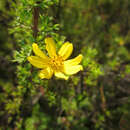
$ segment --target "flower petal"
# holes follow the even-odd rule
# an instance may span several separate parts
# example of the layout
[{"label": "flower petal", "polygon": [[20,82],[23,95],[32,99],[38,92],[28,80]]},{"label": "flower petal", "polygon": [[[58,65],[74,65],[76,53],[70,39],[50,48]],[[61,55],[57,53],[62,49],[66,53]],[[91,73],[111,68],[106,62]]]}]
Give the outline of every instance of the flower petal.
[{"label": "flower petal", "polygon": [[33,43],[32,46],[33,47],[33,51],[35,54],[36,55],[42,58],[49,58],[41,51],[36,43]]},{"label": "flower petal", "polygon": [[73,65],[78,65],[81,61],[83,57],[82,54],[79,54],[78,56],[72,59],[64,61],[64,64],[66,65],[75,66]]},{"label": "flower petal", "polygon": [[43,78],[47,79],[50,79],[51,78],[53,74],[53,70],[49,67],[48,67],[45,69],[40,71],[39,76],[41,79],[45,79]]},{"label": "flower petal", "polygon": [[64,80],[68,80],[68,78],[70,78],[61,72],[55,72],[55,76],[59,78],[66,79]]},{"label": "flower petal", "polygon": [[27,57],[28,61],[34,66],[38,68],[43,68],[47,67],[48,63],[48,61],[37,56],[31,56]]},{"label": "flower petal", "polygon": [[62,57],[65,61],[71,54],[73,50],[73,45],[71,43],[67,42],[63,44],[58,53],[61,57],[62,55]]},{"label": "flower petal", "polygon": [[68,75],[76,74],[78,72],[82,70],[83,70],[83,69],[82,65],[74,65],[76,66],[65,65],[64,68],[64,73]]},{"label": "flower petal", "polygon": [[51,58],[55,56],[56,56],[56,49],[55,44],[52,38],[49,37],[45,39],[46,46],[46,50],[47,50],[49,55]]}]

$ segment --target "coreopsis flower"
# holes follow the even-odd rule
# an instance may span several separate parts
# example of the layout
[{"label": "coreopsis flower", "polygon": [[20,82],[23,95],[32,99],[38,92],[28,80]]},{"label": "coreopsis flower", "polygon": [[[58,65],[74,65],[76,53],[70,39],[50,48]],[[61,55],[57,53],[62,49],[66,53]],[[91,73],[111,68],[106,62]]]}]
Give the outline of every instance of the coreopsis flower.
[{"label": "coreopsis flower", "polygon": [[39,73],[39,77],[42,79],[50,79],[53,75],[53,73],[56,77],[65,79],[66,80],[70,77],[68,76],[75,74],[83,69],[82,65],[79,65],[82,59],[82,54],[80,54],[76,57],[72,59],[67,60],[67,59],[71,54],[73,50],[73,45],[71,43],[67,42],[64,43],[58,52],[57,54],[56,51],[56,47],[54,42],[52,38],[48,37],[45,39],[46,49],[47,51],[49,56],[45,55],[44,52],[41,51],[36,43],[33,43],[32,45],[33,51],[36,56],[30,56],[27,58],[30,63],[34,66],[40,69],[41,69]]}]

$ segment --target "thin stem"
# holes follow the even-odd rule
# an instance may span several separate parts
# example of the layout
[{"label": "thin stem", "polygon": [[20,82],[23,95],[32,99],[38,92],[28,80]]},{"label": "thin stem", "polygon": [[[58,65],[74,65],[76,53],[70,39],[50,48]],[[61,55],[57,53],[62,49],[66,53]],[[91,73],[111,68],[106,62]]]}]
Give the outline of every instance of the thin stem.
[{"label": "thin stem", "polygon": [[106,101],[104,93],[103,87],[102,85],[99,89],[101,97],[102,104],[101,105],[103,111],[105,112],[106,110]]},{"label": "thin stem", "polygon": [[39,8],[38,7],[34,7],[33,12],[33,29],[32,27],[33,31],[33,35],[35,39],[36,39],[38,31],[38,24],[39,12]]}]

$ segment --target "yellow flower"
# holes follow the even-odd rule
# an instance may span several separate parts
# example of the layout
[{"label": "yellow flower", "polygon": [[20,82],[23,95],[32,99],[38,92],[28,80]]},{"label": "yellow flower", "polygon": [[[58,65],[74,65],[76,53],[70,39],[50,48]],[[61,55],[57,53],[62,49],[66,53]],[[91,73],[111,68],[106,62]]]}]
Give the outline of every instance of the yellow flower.
[{"label": "yellow flower", "polygon": [[72,59],[68,60],[66,60],[71,54],[73,50],[73,46],[72,44],[68,42],[64,43],[58,52],[58,55],[56,52],[56,47],[54,42],[52,38],[48,37],[45,40],[46,45],[46,49],[48,52],[49,57],[44,54],[39,48],[37,44],[35,43],[32,44],[33,52],[34,52],[36,56],[30,56],[27,58],[30,63],[34,66],[41,69],[39,75],[41,79],[50,79],[52,77],[53,73],[56,77],[65,79],[66,80],[70,77],[68,76],[75,74],[81,70],[83,70],[83,69],[82,65],[79,65],[82,59],[82,55],[80,54],[76,57]]}]

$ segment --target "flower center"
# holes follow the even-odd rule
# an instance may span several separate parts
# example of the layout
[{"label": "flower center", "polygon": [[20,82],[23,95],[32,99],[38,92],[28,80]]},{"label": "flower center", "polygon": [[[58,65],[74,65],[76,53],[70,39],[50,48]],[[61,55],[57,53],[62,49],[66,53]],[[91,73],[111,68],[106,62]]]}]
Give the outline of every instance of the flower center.
[{"label": "flower center", "polygon": [[55,57],[51,58],[50,62],[50,66],[51,66],[53,70],[58,71],[62,71],[63,67],[63,62],[62,57],[58,56],[53,56]]}]

